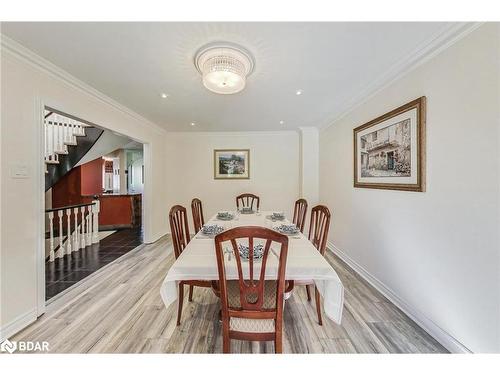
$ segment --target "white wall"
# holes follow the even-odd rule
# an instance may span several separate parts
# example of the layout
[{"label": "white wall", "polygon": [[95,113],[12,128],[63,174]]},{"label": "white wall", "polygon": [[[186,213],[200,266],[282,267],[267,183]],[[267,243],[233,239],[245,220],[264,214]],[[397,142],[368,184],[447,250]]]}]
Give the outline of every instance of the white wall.
[{"label": "white wall", "polygon": [[[39,132],[41,128],[39,112],[41,103],[97,124],[145,143],[145,161],[149,168],[146,172],[145,192],[148,198],[144,203],[145,240],[149,242],[157,239],[166,232],[167,224],[166,208],[164,139],[166,133],[144,119],[108,99],[60,70],[6,39],[2,39],[1,64],[1,215],[1,228],[0,323],[2,336],[10,335],[35,319],[38,305],[43,304],[43,295],[37,293],[37,278],[43,280],[44,275],[37,273],[37,260],[40,242],[40,233],[43,229],[43,195],[40,179],[42,169]],[[25,179],[13,179],[9,177],[9,170],[16,162],[28,166],[29,176]]]},{"label": "white wall", "polygon": [[[178,203],[188,208],[191,230],[193,230],[190,205],[192,198],[197,197],[202,200],[205,220],[221,209],[236,210],[235,197],[241,193],[250,192],[260,196],[260,210],[284,210],[289,216],[293,211],[293,204],[299,197],[299,133],[292,131],[278,132],[198,133],[171,133],[167,139],[167,184],[168,208]],[[250,149],[250,180],[214,180],[213,153],[214,149]]]},{"label": "white wall", "polygon": [[313,127],[302,127],[299,129],[300,135],[300,170],[301,192],[301,196],[308,201],[308,211],[318,203],[319,199],[319,133],[317,128]]},{"label": "white wall", "polygon": [[[499,187],[499,76],[499,26],[488,23],[443,52],[384,89],[320,134],[320,199],[333,210],[333,220],[330,240],[345,257],[361,267],[391,292],[437,335],[443,330],[441,339],[451,346],[453,338],[473,352],[500,352]],[[353,128],[424,94],[427,98],[427,192],[417,193],[353,188]]]}]

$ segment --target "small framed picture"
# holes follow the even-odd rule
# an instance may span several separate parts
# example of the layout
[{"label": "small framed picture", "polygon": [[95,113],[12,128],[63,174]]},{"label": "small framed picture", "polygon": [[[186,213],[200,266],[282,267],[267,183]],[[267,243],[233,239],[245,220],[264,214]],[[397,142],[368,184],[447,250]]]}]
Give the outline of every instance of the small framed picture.
[{"label": "small framed picture", "polygon": [[413,191],[420,192],[425,191],[425,131],[426,97],[421,97],[354,129],[354,187]]},{"label": "small framed picture", "polygon": [[214,151],[214,179],[250,179],[250,149],[219,149]]}]

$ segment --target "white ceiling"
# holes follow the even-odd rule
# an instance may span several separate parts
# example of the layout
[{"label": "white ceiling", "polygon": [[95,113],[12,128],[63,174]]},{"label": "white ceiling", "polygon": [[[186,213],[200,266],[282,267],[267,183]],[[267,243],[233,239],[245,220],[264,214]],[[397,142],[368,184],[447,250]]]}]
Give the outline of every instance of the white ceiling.
[{"label": "white ceiling", "polygon": [[[301,126],[325,126],[348,109],[356,98],[412,54],[424,47],[453,25],[443,23],[114,23],[2,23],[2,33],[13,39],[124,105],[168,130],[177,131],[222,131],[294,129]],[[200,46],[213,41],[228,41],[242,45],[254,55],[256,64],[254,73],[249,77],[245,91],[234,95],[217,95],[204,88],[199,74],[193,64],[193,57]],[[297,89],[304,90],[301,96],[294,95]],[[170,96],[163,100],[159,93],[166,93]]]}]

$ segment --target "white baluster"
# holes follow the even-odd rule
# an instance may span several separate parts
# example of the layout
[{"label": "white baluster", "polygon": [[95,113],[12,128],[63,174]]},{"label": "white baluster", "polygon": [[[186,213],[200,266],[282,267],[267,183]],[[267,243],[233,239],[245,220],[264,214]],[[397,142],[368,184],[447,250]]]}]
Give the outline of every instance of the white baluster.
[{"label": "white baluster", "polygon": [[91,206],[87,206],[86,226],[86,243],[87,245],[91,245],[92,243],[92,237],[91,235],[92,231],[92,225],[91,221],[92,217],[90,209],[91,209]]},{"label": "white baluster", "polygon": [[76,137],[76,130],[74,122],[70,120],[71,137],[71,141],[72,143],[76,143],[77,142]]},{"label": "white baluster", "polygon": [[52,160],[52,121],[49,121],[47,127],[47,146],[48,160]]},{"label": "white baluster", "polygon": [[48,213],[49,225],[49,243],[50,249],[49,262],[53,262],[55,258],[54,249],[54,239],[53,226],[54,212],[52,211]]},{"label": "white baluster", "polygon": [[63,149],[65,153],[68,153],[68,147],[66,143],[67,143],[68,131],[68,125],[69,124],[65,123],[63,125]]},{"label": "white baluster", "polygon": [[60,152],[63,151],[63,124],[61,121],[58,125],[57,130],[58,128],[57,135],[57,140],[58,146],[57,150]]},{"label": "white baluster", "polygon": [[98,215],[99,217],[100,204],[99,200],[94,200],[93,203],[96,203],[92,206],[93,218],[93,243],[98,243],[99,241],[99,233],[98,235],[99,230]]},{"label": "white baluster", "polygon": [[64,256],[63,237],[63,223],[62,225],[63,210],[58,210],[57,212],[58,216],[59,228],[59,246],[58,257],[62,257]]},{"label": "white baluster", "polygon": [[78,218],[78,207],[76,207],[73,209],[74,215],[74,240],[73,251],[78,251],[79,247],[79,237]]},{"label": "white baluster", "polygon": [[81,209],[81,245],[80,243],[81,248],[85,248],[86,247],[85,228],[85,214],[84,216],[85,210],[85,206],[82,206]]},{"label": "white baluster", "polygon": [[72,247],[71,224],[71,209],[66,209],[67,227],[67,231],[66,250],[66,254],[70,255],[72,251]]},{"label": "white baluster", "polygon": [[44,120],[44,154],[45,160],[48,160],[48,125],[49,127],[48,122],[47,120]]},{"label": "white baluster", "polygon": [[57,123],[59,119],[59,117],[60,116],[56,115],[53,121],[52,125],[52,148],[51,152],[53,155],[53,159],[58,161],[56,152],[57,148],[57,142],[56,135]]}]

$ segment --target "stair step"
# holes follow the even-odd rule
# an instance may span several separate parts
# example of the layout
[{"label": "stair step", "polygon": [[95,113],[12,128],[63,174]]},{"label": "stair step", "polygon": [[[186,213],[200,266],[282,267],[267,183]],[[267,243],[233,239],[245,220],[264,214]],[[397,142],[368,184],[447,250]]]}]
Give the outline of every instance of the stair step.
[{"label": "stair step", "polygon": [[56,154],[63,155],[67,155],[68,153],[68,151],[64,150],[58,150],[60,151],[55,151]]},{"label": "stair step", "polygon": [[45,163],[48,164],[59,164],[59,161],[55,160],[45,160]]},{"label": "stair step", "polygon": [[77,146],[77,142],[64,142],[65,145],[70,146]]}]

